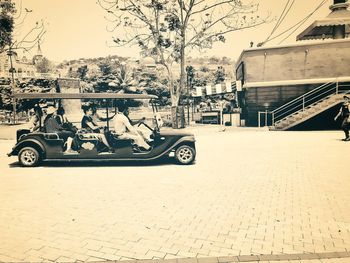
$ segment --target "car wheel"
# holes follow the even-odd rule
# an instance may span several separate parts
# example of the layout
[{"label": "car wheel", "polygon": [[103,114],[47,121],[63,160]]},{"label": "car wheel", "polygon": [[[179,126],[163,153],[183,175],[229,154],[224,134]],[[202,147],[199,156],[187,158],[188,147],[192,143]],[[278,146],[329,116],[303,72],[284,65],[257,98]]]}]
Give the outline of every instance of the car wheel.
[{"label": "car wheel", "polygon": [[40,155],[36,149],[32,147],[23,147],[25,148],[21,149],[18,155],[18,158],[21,165],[27,167],[33,167],[37,165],[39,163],[40,159]]},{"label": "car wheel", "polygon": [[176,150],[175,155],[176,160],[181,164],[191,164],[195,159],[195,149],[190,146],[186,145],[182,145]]}]

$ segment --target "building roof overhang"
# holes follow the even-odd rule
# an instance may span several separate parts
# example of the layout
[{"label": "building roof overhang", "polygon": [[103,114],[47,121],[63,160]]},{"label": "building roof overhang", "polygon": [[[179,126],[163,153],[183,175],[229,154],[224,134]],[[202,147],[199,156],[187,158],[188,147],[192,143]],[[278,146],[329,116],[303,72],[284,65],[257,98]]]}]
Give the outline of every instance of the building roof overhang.
[{"label": "building roof overhang", "polygon": [[334,34],[334,26],[345,26],[345,34],[347,37],[350,33],[350,10],[345,9],[349,4],[342,4],[340,9],[337,8],[330,13],[326,18],[321,20],[317,20],[297,36],[297,41],[304,40],[322,39],[329,38],[333,38]]},{"label": "building roof overhang", "polygon": [[236,67],[240,64],[242,60],[245,53],[254,52],[264,52],[264,51],[268,52],[269,50],[280,49],[292,48],[299,47],[303,47],[307,48],[312,46],[321,45],[326,45],[342,43],[349,43],[350,45],[350,38],[345,38],[347,39],[327,40],[318,40],[307,42],[297,42],[292,44],[282,45],[268,46],[245,49],[244,48],[237,60]]}]

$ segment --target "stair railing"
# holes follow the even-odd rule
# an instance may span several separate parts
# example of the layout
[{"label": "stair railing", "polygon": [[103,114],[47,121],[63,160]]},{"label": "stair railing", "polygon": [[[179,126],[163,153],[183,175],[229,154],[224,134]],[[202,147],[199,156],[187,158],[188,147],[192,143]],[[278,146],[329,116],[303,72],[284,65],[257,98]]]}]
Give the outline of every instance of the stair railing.
[{"label": "stair railing", "polygon": [[273,126],[277,122],[282,120],[288,116],[296,112],[300,111],[304,111],[313,104],[317,103],[330,96],[337,94],[342,94],[350,92],[350,84],[340,84],[336,81],[337,82],[330,82],[323,84],[316,88],[298,97],[276,109],[272,111],[258,111],[258,123],[261,128],[261,120],[264,120],[264,126],[267,126],[270,122]]}]

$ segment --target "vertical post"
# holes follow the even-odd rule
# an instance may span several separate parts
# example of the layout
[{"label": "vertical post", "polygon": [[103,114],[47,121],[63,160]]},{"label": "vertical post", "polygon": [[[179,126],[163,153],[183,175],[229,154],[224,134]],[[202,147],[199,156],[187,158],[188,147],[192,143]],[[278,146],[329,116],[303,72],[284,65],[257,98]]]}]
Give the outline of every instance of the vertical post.
[{"label": "vertical post", "polygon": [[189,84],[190,86],[189,81],[189,76],[187,72],[187,115],[188,125],[190,125],[190,116],[189,109],[190,105],[189,100]]},{"label": "vertical post", "polygon": [[108,105],[109,107],[108,103],[109,101],[110,100],[106,99],[106,112],[107,124],[107,128],[109,131],[109,110],[108,107],[109,109]]},{"label": "vertical post", "polygon": [[12,80],[12,87],[13,105],[13,124],[16,124],[16,99],[14,98],[15,88],[15,82],[14,73],[13,62],[12,58],[13,54],[14,54],[11,45],[7,53],[8,57],[9,55],[10,61],[10,68]]},{"label": "vertical post", "polygon": [[276,113],[272,112],[272,126],[274,126],[275,122],[275,115],[274,114]]},{"label": "vertical post", "polygon": [[258,125],[259,129],[261,126],[260,121],[261,123],[260,116],[260,110],[258,113]]},{"label": "vertical post", "polygon": [[220,101],[220,124],[222,127],[224,123],[223,116],[224,118],[223,113],[223,105],[224,105],[223,101]]},{"label": "vertical post", "polygon": [[340,93],[339,92],[339,84],[340,83],[336,82],[336,94]]},{"label": "vertical post", "polygon": [[267,108],[265,111],[265,126],[267,126],[268,117],[267,113],[268,115]]}]

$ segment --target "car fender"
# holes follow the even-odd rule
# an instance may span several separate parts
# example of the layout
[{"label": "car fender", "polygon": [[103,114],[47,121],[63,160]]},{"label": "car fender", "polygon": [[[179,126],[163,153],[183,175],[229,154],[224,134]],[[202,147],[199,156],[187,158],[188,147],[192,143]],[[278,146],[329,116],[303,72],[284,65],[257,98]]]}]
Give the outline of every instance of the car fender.
[{"label": "car fender", "polygon": [[16,144],[13,148],[11,152],[6,155],[10,156],[17,155],[22,148],[27,147],[29,146],[34,147],[42,154],[45,153],[45,148],[43,144],[39,140],[33,139],[26,139]]},{"label": "car fender", "polygon": [[188,144],[194,148],[195,148],[195,141],[196,141],[193,135],[189,135],[181,138],[173,145],[166,151],[162,154],[161,155],[169,154],[169,153],[177,148],[182,145],[187,144]]}]

